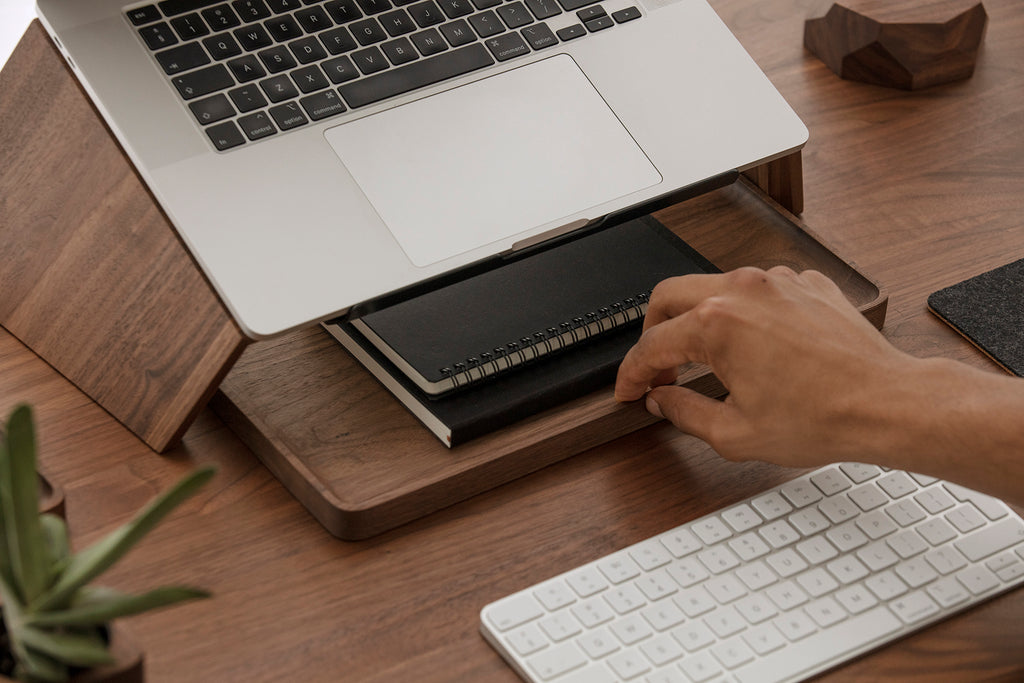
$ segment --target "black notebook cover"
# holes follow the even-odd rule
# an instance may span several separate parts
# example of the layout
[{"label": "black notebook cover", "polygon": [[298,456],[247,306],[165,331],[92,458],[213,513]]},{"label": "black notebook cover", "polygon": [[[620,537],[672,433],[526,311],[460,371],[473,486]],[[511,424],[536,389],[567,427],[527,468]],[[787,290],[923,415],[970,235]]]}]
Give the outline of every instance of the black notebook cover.
[{"label": "black notebook cover", "polygon": [[931,310],[1007,371],[1018,376],[1024,376],[1024,258],[933,293],[927,301]]},{"label": "black notebook cover", "polygon": [[[558,298],[575,303],[571,315],[577,319],[608,305],[649,291],[657,282],[670,276],[699,272],[717,272],[716,268],[653,218],[645,216],[507,265],[510,271],[487,281],[488,291],[459,288],[477,300],[474,316],[460,317],[443,308],[434,309],[444,323],[432,336],[437,347],[424,354],[430,364],[445,363],[512,340],[518,340],[560,323],[558,317],[551,318],[544,300],[554,291],[575,290]],[[639,337],[641,326],[639,317],[632,324],[620,325],[567,348],[440,396],[431,396],[420,389],[348,321],[332,321],[324,326],[445,443],[452,446],[592,391],[611,382],[623,356]],[[561,249],[585,242],[584,251],[599,251],[617,263],[599,270],[580,267],[579,249]],[[515,316],[498,328],[487,312],[502,306],[514,306]],[[414,347],[424,342],[424,333],[407,333],[403,340]],[[561,251],[575,257],[561,261],[555,256]],[[542,257],[542,271],[530,261]],[[449,306],[456,306],[460,299],[449,299]],[[470,286],[479,275],[466,281]],[[451,347],[444,347],[446,335]],[[530,300],[536,308],[528,311]]]}]

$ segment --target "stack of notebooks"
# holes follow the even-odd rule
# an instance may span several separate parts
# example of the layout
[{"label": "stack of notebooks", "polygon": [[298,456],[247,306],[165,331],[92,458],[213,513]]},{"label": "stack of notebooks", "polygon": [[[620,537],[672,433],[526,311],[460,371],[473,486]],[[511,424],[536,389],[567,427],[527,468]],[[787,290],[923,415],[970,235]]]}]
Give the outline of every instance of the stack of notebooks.
[{"label": "stack of notebooks", "polygon": [[717,272],[712,264],[650,216],[645,216],[506,262],[462,280],[361,315],[326,322],[324,327],[434,434],[450,447],[610,384],[623,356],[639,337],[650,291],[664,278],[690,273]]}]

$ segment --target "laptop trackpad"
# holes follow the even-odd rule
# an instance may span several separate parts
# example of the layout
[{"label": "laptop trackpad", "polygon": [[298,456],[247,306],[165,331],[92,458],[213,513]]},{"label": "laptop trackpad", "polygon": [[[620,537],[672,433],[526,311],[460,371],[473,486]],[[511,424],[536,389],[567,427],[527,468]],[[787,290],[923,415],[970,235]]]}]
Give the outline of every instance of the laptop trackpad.
[{"label": "laptop trackpad", "polygon": [[660,175],[573,60],[568,55],[559,55],[327,130],[326,137],[410,259],[416,266],[424,266],[577,213],[607,201],[659,183]]}]

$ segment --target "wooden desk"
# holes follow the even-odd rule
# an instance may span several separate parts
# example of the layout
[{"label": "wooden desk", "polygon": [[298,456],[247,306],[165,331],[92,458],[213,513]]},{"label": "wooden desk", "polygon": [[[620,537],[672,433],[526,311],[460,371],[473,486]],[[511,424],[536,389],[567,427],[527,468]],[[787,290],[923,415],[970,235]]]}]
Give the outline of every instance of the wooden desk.
[{"label": "wooden desk", "polygon": [[[145,649],[150,681],[477,681],[510,683],[519,680],[477,633],[478,610],[491,600],[782,482],[796,473],[765,464],[734,464],[722,460],[701,443],[658,424],[368,541],[347,544],[330,537],[210,412],[205,410],[179,447],[159,457],[11,336],[0,330],[0,412],[23,400],[35,404],[40,425],[43,468],[65,488],[73,542],[92,542],[197,463],[216,462],[221,473],[104,579],[106,583],[133,591],[169,581],[200,584],[214,591],[215,599],[132,619],[128,624]],[[912,94],[842,81],[802,48],[803,21],[812,14],[803,0],[712,0],[713,5],[807,123],[812,135],[804,155],[806,221],[890,291],[886,333],[899,347],[920,355],[943,355],[992,369],[993,365],[925,311],[925,297],[935,289],[1024,255],[1024,7],[1016,0],[988,0],[989,27],[975,75],[968,81]],[[1017,591],[863,658],[824,678],[837,681],[1023,679],[1024,592]]]}]

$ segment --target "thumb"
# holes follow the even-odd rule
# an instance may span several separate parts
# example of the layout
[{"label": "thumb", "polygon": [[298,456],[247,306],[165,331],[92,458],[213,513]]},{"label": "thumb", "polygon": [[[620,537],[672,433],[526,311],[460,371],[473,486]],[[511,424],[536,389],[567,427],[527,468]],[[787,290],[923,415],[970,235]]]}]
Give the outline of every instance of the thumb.
[{"label": "thumb", "polygon": [[728,405],[689,389],[678,386],[662,386],[651,389],[646,398],[646,406],[649,412],[670,421],[679,429],[710,443],[710,437],[727,417]]}]

